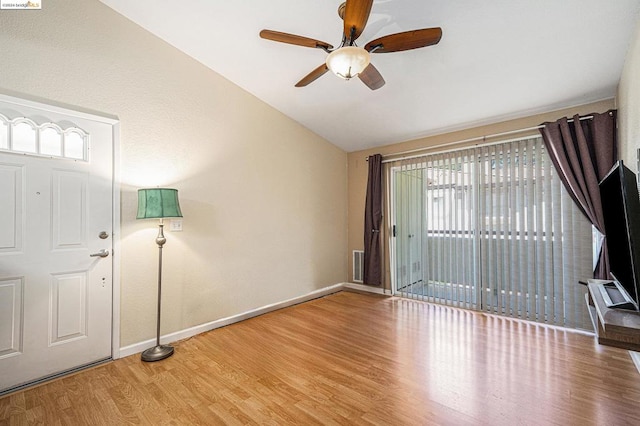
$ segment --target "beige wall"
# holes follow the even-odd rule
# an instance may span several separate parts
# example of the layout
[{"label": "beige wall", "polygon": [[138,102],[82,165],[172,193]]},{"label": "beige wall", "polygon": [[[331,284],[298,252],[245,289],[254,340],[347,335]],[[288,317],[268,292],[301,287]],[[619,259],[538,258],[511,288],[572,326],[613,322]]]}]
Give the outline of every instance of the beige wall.
[{"label": "beige wall", "polygon": [[35,97],[117,116],[121,121],[120,169],[122,184],[121,347],[155,337],[155,318],[157,251],[154,240],[157,229],[155,221],[135,221],[136,189],[147,186],[169,186],[178,188],[184,217],[184,232],[168,232],[164,258],[163,303],[163,333],[172,332],[306,294],[347,279],[346,153],[311,132],[95,0],[60,0],[44,2],[42,10],[18,11],[3,10],[0,14],[0,92]]},{"label": "beige wall", "polygon": [[627,166],[636,172],[638,171],[637,162],[638,162],[637,151],[640,147],[640,18],[637,23],[635,32],[630,44],[618,89],[616,101],[618,107],[619,127],[618,125],[619,145],[620,150],[619,155]]},{"label": "beige wall", "polygon": [[[596,112],[604,112],[614,107],[613,99],[594,103],[558,111],[554,111],[524,118],[507,121],[499,123],[415,140],[362,151],[353,152],[348,154],[348,187],[349,201],[348,205],[349,219],[348,251],[349,255],[349,280],[352,281],[352,263],[351,254],[353,250],[363,250],[363,245],[364,210],[368,169],[366,157],[378,153],[384,155],[455,142],[495,134],[520,130],[536,126],[546,121],[554,121],[562,117],[571,116],[575,114],[586,114]],[[387,238],[387,218],[384,218],[383,250],[388,251]],[[540,134],[537,130],[501,137],[502,139],[533,134]],[[388,258],[385,266],[386,274],[385,288],[390,288],[389,273],[389,263]],[[498,141],[500,138],[494,140],[488,139],[487,142]],[[455,148],[465,146],[456,144]],[[474,144],[479,142],[474,142],[466,145]]]}]

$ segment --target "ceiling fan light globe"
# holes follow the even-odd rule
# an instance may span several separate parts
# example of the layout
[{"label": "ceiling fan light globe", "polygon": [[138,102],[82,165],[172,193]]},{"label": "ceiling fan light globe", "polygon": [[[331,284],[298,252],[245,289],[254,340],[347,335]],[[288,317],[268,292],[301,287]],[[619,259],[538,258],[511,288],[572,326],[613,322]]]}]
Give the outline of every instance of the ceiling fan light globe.
[{"label": "ceiling fan light globe", "polygon": [[346,46],[338,49],[332,52],[327,56],[326,63],[327,67],[336,75],[341,78],[348,80],[360,74],[370,63],[370,55],[368,51],[363,48],[354,46]]}]

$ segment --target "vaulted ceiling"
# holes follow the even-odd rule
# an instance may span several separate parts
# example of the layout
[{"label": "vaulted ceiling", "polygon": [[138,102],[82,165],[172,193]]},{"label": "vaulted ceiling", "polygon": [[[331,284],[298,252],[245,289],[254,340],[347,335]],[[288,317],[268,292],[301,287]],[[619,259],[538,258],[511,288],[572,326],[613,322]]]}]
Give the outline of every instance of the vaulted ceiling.
[{"label": "vaulted ceiling", "polygon": [[374,0],[368,24],[356,44],[363,46],[369,41],[388,34],[422,28],[441,27],[444,35],[437,45],[409,51],[372,55],[371,60],[387,82],[382,88],[372,91],[356,78],[345,82],[329,72],[306,87],[296,88],[295,83],[324,62],[327,54],[322,50],[274,42],[259,37],[260,30],[267,29],[305,36],[339,46],[343,24],[337,13],[341,0],[193,0],[186,2],[163,0],[100,0],[107,5],[316,133],[349,152],[604,99],[614,97],[624,63],[625,55],[639,17],[640,0]]}]

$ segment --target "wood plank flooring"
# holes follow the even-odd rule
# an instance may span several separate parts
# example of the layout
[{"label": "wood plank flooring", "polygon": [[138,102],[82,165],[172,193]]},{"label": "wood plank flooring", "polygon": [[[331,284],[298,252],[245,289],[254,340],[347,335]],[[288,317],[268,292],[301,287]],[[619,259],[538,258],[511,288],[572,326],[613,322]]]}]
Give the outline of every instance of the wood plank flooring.
[{"label": "wood plank flooring", "polygon": [[640,424],[640,376],[626,350],[597,345],[590,336],[519,321],[415,301],[346,292],[342,292],[193,337],[176,344],[174,357],[155,363],[142,363],[137,354],[0,399],[0,425],[44,424],[49,425],[113,425],[124,424],[183,425],[187,424],[412,425],[438,424],[453,425],[537,425]]}]

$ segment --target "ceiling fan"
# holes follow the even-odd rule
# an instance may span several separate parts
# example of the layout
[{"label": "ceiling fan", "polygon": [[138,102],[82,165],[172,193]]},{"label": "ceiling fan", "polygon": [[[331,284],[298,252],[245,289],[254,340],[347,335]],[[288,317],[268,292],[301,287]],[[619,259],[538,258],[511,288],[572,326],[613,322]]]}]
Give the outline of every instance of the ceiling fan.
[{"label": "ceiling fan", "polygon": [[295,86],[300,87],[306,86],[320,77],[330,70],[340,77],[347,80],[357,76],[367,86],[372,90],[380,89],[386,82],[374,65],[370,63],[370,53],[382,53],[395,52],[419,48],[437,44],[443,35],[440,27],[407,31],[384,36],[369,42],[363,48],[357,46],[355,42],[364,30],[372,8],[373,0],[348,0],[340,5],[338,13],[344,22],[344,27],[341,45],[335,49],[329,43],[301,36],[265,29],[260,32],[260,37],[264,39],[301,46],[321,49],[329,53],[325,62],[300,80]]}]

